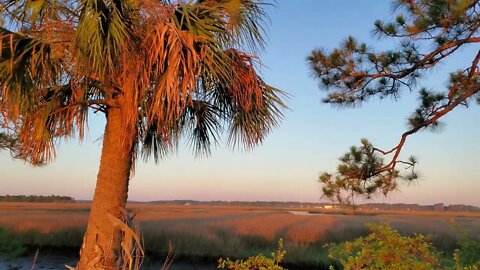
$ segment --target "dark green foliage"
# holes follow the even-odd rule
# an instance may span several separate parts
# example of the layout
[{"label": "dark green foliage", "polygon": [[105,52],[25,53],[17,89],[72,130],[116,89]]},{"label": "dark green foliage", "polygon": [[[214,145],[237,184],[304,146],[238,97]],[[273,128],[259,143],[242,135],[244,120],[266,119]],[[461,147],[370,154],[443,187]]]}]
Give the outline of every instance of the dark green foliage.
[{"label": "dark green foliage", "polygon": [[[333,105],[352,106],[363,102],[372,97],[385,98],[390,97],[397,100],[404,89],[412,93],[418,92],[419,98],[419,106],[408,119],[409,129],[403,133],[398,145],[386,150],[372,147],[370,153],[364,145],[362,154],[368,159],[362,159],[362,167],[376,171],[362,174],[355,173],[355,179],[362,179],[365,183],[381,181],[370,188],[360,186],[358,182],[341,185],[347,170],[351,170],[352,166],[345,163],[342,157],[338,172],[340,179],[330,180],[333,176],[326,174],[322,175],[320,180],[324,185],[324,195],[335,200],[340,198],[332,195],[332,181],[353,193],[361,195],[382,191],[385,195],[395,189],[397,177],[404,178],[397,172],[396,165],[403,162],[410,166],[415,164],[416,160],[400,161],[399,156],[408,136],[422,129],[436,130],[441,126],[439,119],[461,105],[468,106],[471,102],[480,100],[480,85],[478,64],[480,60],[480,51],[462,66],[458,66],[451,74],[445,90],[433,92],[421,87],[417,87],[418,79],[461,48],[470,45],[474,46],[480,42],[479,30],[480,24],[480,0],[396,0],[394,4],[395,19],[389,22],[375,21],[375,33],[380,37],[398,39],[398,47],[392,51],[377,52],[372,48],[349,37],[336,49],[329,51],[322,49],[313,50],[307,59],[313,74],[320,82],[321,87],[330,91],[324,101]],[[390,161],[384,164],[379,157],[388,157]],[[413,174],[406,179],[415,179],[417,175]],[[353,155],[356,148],[352,149],[348,155]],[[389,175],[380,176],[387,170]]]},{"label": "dark green foliage", "polygon": [[318,181],[322,186],[323,196],[342,203],[353,204],[356,196],[362,196],[368,198],[380,190],[385,195],[397,188],[398,180],[412,181],[418,178],[413,169],[417,162],[413,156],[408,162],[409,170],[407,174],[402,174],[390,165],[385,163],[383,159],[380,155],[366,139],[362,139],[360,147],[351,146],[350,151],[339,159],[340,163],[335,174],[325,173],[321,174]]},{"label": "dark green foliage", "polygon": [[6,233],[5,229],[1,228],[0,229],[0,259],[2,255],[6,256],[7,260],[10,260],[16,258],[20,256],[26,252],[26,249],[20,242],[16,241],[8,240],[5,238]]},{"label": "dark green foliage", "polygon": [[460,240],[458,241],[459,249],[455,250],[454,256],[457,260],[457,264],[463,267],[480,267],[480,238],[474,236],[469,233],[466,229],[462,228],[455,223],[454,225],[461,236]]}]

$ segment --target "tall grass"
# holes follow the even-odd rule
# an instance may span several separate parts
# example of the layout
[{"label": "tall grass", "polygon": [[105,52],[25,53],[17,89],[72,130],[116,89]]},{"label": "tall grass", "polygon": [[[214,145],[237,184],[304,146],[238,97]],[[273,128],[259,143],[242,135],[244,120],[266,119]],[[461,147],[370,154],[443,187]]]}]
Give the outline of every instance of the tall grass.
[{"label": "tall grass", "polygon": [[[346,241],[369,234],[365,224],[369,222],[377,223],[387,221],[403,235],[411,235],[415,233],[421,233],[428,236],[436,248],[446,254],[452,254],[455,249],[459,247],[457,243],[460,237],[452,225],[452,217],[439,215],[415,215],[411,216],[403,214],[357,215],[319,215],[299,216],[289,213],[286,209],[243,207],[227,207],[163,205],[143,205],[134,206],[143,236],[146,253],[146,261],[162,260],[169,252],[171,243],[175,250],[175,261],[186,260],[196,262],[215,262],[219,257],[244,258],[262,253],[267,255],[278,239],[283,238],[287,255],[284,262],[291,265],[323,267],[329,264],[325,243]],[[7,237],[21,242],[33,250],[40,248],[42,254],[61,251],[76,256],[81,245],[88,215],[85,207],[74,206],[70,212],[63,204],[60,209],[43,205],[41,209],[25,206],[18,209],[12,206],[8,209],[2,209],[0,204],[0,227],[7,227],[10,231]],[[457,224],[469,231],[470,235],[480,237],[480,216],[455,217]]]}]

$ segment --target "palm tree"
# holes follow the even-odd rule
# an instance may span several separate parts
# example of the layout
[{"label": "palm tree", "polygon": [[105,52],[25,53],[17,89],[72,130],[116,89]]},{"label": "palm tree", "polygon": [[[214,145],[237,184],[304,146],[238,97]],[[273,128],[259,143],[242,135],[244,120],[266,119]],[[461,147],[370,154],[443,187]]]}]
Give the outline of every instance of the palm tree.
[{"label": "palm tree", "polygon": [[264,138],[278,123],[286,106],[282,100],[286,94],[264,82],[256,71],[258,59],[254,54],[263,49],[265,3],[248,0],[202,0],[173,3],[155,0],[131,0],[125,1],[103,0],[59,0],[55,1],[7,0],[0,4],[0,18],[4,18],[0,31],[0,110],[4,116],[2,125],[14,128],[21,146],[18,155],[34,165],[54,160],[56,143],[63,138],[77,136],[82,140],[90,112],[105,113],[106,121],[101,158],[96,187],[79,263],[77,269],[118,268],[122,250],[131,243],[122,227],[124,221],[129,180],[138,156],[158,160],[177,147],[180,138],[187,137],[196,155],[209,154],[212,145],[217,144],[221,130],[228,130],[228,144],[234,147],[239,143],[249,149],[262,142]]}]

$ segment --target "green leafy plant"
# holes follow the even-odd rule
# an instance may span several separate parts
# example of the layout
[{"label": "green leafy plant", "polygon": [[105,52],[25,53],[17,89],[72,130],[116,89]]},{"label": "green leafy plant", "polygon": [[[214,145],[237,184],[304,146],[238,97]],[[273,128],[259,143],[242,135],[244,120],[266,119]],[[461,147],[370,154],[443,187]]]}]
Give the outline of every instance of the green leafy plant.
[{"label": "green leafy plant", "polygon": [[461,237],[459,241],[458,240],[459,249],[456,249],[453,255],[456,266],[456,269],[463,270],[475,270],[480,268],[480,243],[479,239],[474,239],[466,229],[461,227],[456,223],[454,221],[453,225],[456,230],[460,233]]},{"label": "green leafy plant", "polygon": [[461,253],[462,251],[457,249],[456,251],[455,249],[454,255],[453,253],[455,264],[455,270],[478,270],[479,268],[479,262],[476,263],[478,264],[473,265],[465,266],[463,262],[462,263]]},{"label": "green leafy plant", "polygon": [[218,268],[221,269],[249,270],[287,270],[279,265],[283,260],[286,253],[283,246],[283,239],[280,239],[278,243],[278,247],[276,252],[271,253],[272,258],[268,258],[262,254],[255,256],[250,257],[245,260],[237,260],[233,261],[229,258],[225,259],[220,258],[218,262]]},{"label": "green leafy plant", "polygon": [[0,255],[1,255],[5,256],[7,260],[11,260],[20,256],[25,253],[26,249],[20,242],[16,241],[12,241],[6,238],[5,237],[5,229],[1,228],[0,229]]},{"label": "green leafy plant", "polygon": [[353,241],[349,241],[338,244],[330,244],[329,257],[338,261],[342,265],[344,270],[375,269],[395,269],[400,270],[404,269],[429,270],[438,265],[437,253],[424,235],[417,235],[410,237],[401,236],[396,230],[392,229],[388,223],[379,225],[373,224],[367,224],[372,232],[369,236],[357,238]]}]

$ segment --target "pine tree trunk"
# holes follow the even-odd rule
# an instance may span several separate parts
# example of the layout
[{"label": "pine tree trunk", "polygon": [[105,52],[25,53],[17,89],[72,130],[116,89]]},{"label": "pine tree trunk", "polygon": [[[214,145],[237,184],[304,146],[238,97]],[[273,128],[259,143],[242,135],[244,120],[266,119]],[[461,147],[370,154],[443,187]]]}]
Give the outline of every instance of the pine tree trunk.
[{"label": "pine tree trunk", "polygon": [[121,209],[125,209],[128,192],[128,183],[130,178],[132,147],[133,138],[134,134],[130,134],[132,139],[122,140],[130,136],[124,136],[128,129],[122,116],[122,112],[121,108],[108,108],[107,121],[104,135],[102,151],[99,170],[97,177],[96,187],[90,213],[87,229],[80,254],[80,260],[77,266],[78,270],[95,269],[117,269],[116,265],[120,248],[120,231],[114,227],[112,222],[109,218],[109,214],[121,218],[122,214]]}]

